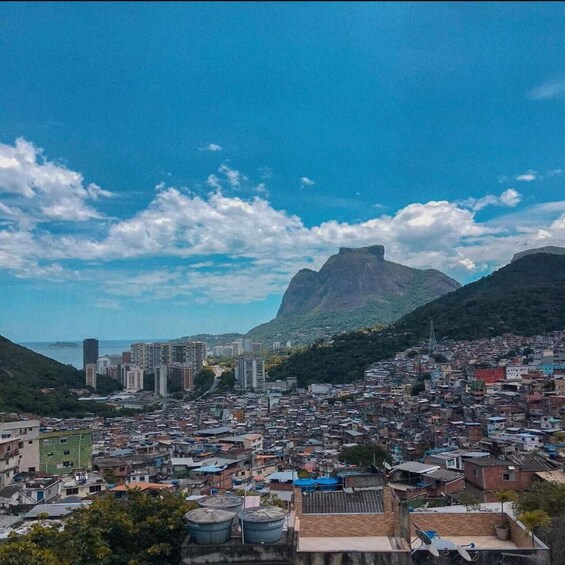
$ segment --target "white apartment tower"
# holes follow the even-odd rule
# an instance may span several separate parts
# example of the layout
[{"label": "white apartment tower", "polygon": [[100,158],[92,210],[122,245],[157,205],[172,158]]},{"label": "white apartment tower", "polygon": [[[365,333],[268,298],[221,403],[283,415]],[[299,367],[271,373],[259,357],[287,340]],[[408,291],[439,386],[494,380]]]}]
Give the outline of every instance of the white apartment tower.
[{"label": "white apartment tower", "polygon": [[131,367],[126,373],[126,378],[125,387],[127,392],[136,392],[143,389],[144,381],[144,370],[138,367]]},{"label": "white apartment tower", "polygon": [[246,390],[261,391],[265,391],[265,383],[266,379],[264,361],[265,358],[249,354],[239,355],[238,357],[235,369],[235,377],[240,387]]}]

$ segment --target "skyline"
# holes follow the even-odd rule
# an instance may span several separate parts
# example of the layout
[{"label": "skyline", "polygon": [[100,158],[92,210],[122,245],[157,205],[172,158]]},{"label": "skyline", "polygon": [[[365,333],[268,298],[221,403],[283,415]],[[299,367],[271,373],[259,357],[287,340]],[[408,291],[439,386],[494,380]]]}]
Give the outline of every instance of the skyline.
[{"label": "skyline", "polygon": [[8,3],[0,6],[0,15],[10,33],[4,37],[0,58],[3,86],[0,93],[0,279],[3,291],[0,335],[19,342],[68,340],[97,335],[101,340],[246,331],[274,317],[290,278],[302,267],[318,269],[341,246],[385,245],[386,259],[417,268],[436,268],[466,284],[508,263],[515,253],[531,248],[565,244],[565,165],[563,156],[565,83],[565,6],[550,3],[460,4],[209,4],[48,4]]}]

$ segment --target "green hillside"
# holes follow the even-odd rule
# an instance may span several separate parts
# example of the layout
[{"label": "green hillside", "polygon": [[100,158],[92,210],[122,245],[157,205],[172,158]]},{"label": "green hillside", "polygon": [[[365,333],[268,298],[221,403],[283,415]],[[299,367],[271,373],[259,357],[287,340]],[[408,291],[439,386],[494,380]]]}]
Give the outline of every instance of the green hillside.
[{"label": "green hillside", "polygon": [[389,357],[402,350],[415,345],[428,336],[430,320],[433,320],[437,339],[476,339],[510,333],[521,335],[536,335],[565,328],[565,256],[546,254],[526,255],[492,274],[418,308],[392,325],[382,330],[363,330],[336,336],[331,344],[318,343],[289,357],[284,363],[270,370],[270,377],[275,379],[296,376],[301,386],[314,382],[348,382],[362,377],[364,369],[372,363]]},{"label": "green hillside", "polygon": [[[70,366],[65,365],[13,343],[0,335],[0,411],[19,412],[27,412],[42,416],[68,417],[73,416],[81,416],[88,412],[104,415],[116,414],[114,411],[103,405],[90,403],[86,406],[78,401],[69,391],[70,388],[84,388],[84,378],[81,372]],[[42,392],[42,389],[52,389],[56,390]]]}]

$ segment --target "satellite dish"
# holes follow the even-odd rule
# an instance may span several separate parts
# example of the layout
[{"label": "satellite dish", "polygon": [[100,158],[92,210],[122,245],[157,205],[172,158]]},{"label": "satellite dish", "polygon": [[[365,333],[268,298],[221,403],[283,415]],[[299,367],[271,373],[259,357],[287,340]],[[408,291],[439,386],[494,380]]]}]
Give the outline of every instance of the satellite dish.
[{"label": "satellite dish", "polygon": [[458,552],[465,561],[471,561],[473,560],[467,550],[461,546],[457,546],[456,548]]},{"label": "satellite dish", "polygon": [[388,462],[384,461],[383,464],[385,469],[390,471],[391,469],[392,471],[392,468],[390,464]]},{"label": "satellite dish", "polygon": [[421,543],[420,547],[416,549],[423,548],[430,552],[433,556],[437,557],[441,556],[439,550],[433,543],[432,537],[426,532],[420,529],[416,529],[416,536],[420,539]]},{"label": "satellite dish", "polygon": [[424,545],[431,545],[432,543],[432,539],[425,531],[418,529],[416,529],[416,534],[421,541]]},{"label": "satellite dish", "polygon": [[440,554],[438,548],[432,544],[424,547],[435,557],[439,557]]}]

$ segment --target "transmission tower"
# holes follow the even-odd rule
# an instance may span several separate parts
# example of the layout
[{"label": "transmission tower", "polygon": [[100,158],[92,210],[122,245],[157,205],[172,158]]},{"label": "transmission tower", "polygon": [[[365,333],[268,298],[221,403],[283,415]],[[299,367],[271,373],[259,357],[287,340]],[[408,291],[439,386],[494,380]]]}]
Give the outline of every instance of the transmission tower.
[{"label": "transmission tower", "polygon": [[428,347],[428,354],[430,357],[435,350],[437,346],[437,342],[434,330],[433,320],[430,320],[430,329]]}]

